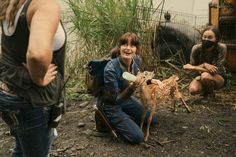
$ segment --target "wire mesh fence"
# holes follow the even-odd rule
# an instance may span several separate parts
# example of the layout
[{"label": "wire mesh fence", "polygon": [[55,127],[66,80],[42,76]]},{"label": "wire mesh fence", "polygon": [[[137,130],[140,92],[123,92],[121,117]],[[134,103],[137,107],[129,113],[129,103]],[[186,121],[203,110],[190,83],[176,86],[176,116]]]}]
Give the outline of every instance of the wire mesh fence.
[{"label": "wire mesh fence", "polygon": [[159,62],[162,60],[174,61],[174,64],[178,64],[182,65],[189,61],[189,58],[192,46],[197,43],[200,39],[201,32],[209,22],[208,15],[203,16],[189,14],[187,13],[157,9],[153,8],[145,8],[141,7],[137,9],[139,9],[140,15],[148,11],[151,16],[147,19],[141,19],[142,16],[138,17],[140,21],[144,22],[146,28],[138,31],[142,37],[142,42],[144,46],[142,56],[144,64],[143,65],[144,69],[154,69],[159,66],[161,66]]},{"label": "wire mesh fence", "polygon": [[[160,26],[158,25],[164,26],[171,27],[177,31],[182,32],[188,36],[192,38],[192,40],[196,40],[195,39],[208,23],[209,21],[208,15],[195,15],[182,12],[170,11],[152,8],[145,8],[141,7],[137,9],[141,10],[138,12],[144,12],[148,10],[148,12],[152,12],[152,16],[149,17],[149,19],[138,19],[151,24],[149,26],[154,27],[156,27],[152,25]],[[198,31],[198,35],[197,33]]]}]

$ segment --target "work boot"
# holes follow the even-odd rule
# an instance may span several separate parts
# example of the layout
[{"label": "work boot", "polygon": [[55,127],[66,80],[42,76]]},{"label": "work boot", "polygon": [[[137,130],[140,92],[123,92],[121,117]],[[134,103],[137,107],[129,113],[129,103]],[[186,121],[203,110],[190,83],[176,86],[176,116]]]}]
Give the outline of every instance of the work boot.
[{"label": "work boot", "polygon": [[95,110],[95,117],[96,129],[98,132],[102,132],[103,133],[108,132],[108,129],[106,124],[104,120],[98,110]]}]

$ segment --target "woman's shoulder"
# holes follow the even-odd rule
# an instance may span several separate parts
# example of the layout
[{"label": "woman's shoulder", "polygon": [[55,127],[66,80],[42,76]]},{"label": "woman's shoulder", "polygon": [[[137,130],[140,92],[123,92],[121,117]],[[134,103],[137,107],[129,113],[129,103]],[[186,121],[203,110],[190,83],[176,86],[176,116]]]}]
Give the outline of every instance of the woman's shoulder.
[{"label": "woman's shoulder", "polygon": [[114,65],[115,64],[119,62],[119,61],[118,57],[114,58],[113,58],[107,63],[111,65],[112,63]]},{"label": "woman's shoulder", "polygon": [[201,53],[202,51],[202,44],[197,44],[193,45],[191,52],[192,57],[193,56],[197,56],[196,55]]},{"label": "woman's shoulder", "polygon": [[[46,15],[51,14],[49,15],[55,18],[60,18],[61,8],[61,7],[58,1],[56,0],[49,0],[51,1],[43,0],[32,0],[31,2],[30,0],[29,10],[28,8],[27,15],[31,18],[35,15],[39,16],[37,15],[39,14]],[[49,17],[47,16],[46,16],[47,18]]]},{"label": "woman's shoulder", "polygon": [[200,50],[202,48],[202,44],[200,43],[198,44],[193,45],[192,50],[193,51]]},{"label": "woman's shoulder", "polygon": [[218,46],[218,47],[222,49],[226,49],[227,47],[225,43],[220,43],[219,41]]},{"label": "woman's shoulder", "polygon": [[134,63],[138,66],[141,64],[141,60],[142,61],[140,56],[139,55],[135,55],[135,57],[133,59]]},{"label": "woman's shoulder", "polygon": [[109,61],[108,62],[105,68],[107,70],[114,70],[117,68],[115,67],[119,65],[119,61],[118,57],[116,58],[114,58]]},{"label": "woman's shoulder", "polygon": [[220,54],[226,55],[227,51],[227,47],[226,44],[222,43],[218,43],[218,47],[217,50],[219,53]]}]

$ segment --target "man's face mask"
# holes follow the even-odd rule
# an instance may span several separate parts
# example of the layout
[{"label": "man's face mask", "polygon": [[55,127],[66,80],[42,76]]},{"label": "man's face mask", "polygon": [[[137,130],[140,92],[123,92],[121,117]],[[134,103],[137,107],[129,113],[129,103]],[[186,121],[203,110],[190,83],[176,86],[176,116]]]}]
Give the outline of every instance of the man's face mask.
[{"label": "man's face mask", "polygon": [[202,47],[203,49],[207,49],[212,47],[216,45],[216,42],[208,40],[202,40]]}]

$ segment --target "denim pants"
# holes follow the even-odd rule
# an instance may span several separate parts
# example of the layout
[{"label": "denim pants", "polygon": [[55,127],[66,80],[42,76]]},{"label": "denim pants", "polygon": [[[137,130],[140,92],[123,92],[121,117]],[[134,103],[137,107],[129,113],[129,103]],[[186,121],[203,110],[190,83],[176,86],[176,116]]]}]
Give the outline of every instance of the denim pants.
[{"label": "denim pants", "polygon": [[35,108],[26,102],[23,98],[16,96],[10,96],[3,94],[5,93],[0,92],[0,111],[2,111],[2,119],[7,123],[10,128],[12,134],[15,138],[15,145],[12,153],[12,157],[47,157],[53,140],[53,129],[48,126],[50,117],[51,110],[50,107],[43,107]]},{"label": "denim pants", "polygon": [[[144,140],[144,134],[141,128],[140,127],[141,116],[142,116],[144,110],[143,105],[140,104],[136,99],[131,97],[131,98],[127,100],[121,104],[112,106],[106,106],[108,105],[101,106],[98,102],[98,107],[102,108],[102,109],[111,125],[113,126],[117,133],[123,137],[124,139],[133,144],[141,142]],[[153,116],[152,122],[151,123],[152,125],[156,123],[157,121],[156,116]],[[150,112],[148,112],[145,119],[145,122],[147,122],[147,116],[148,118]]]}]

